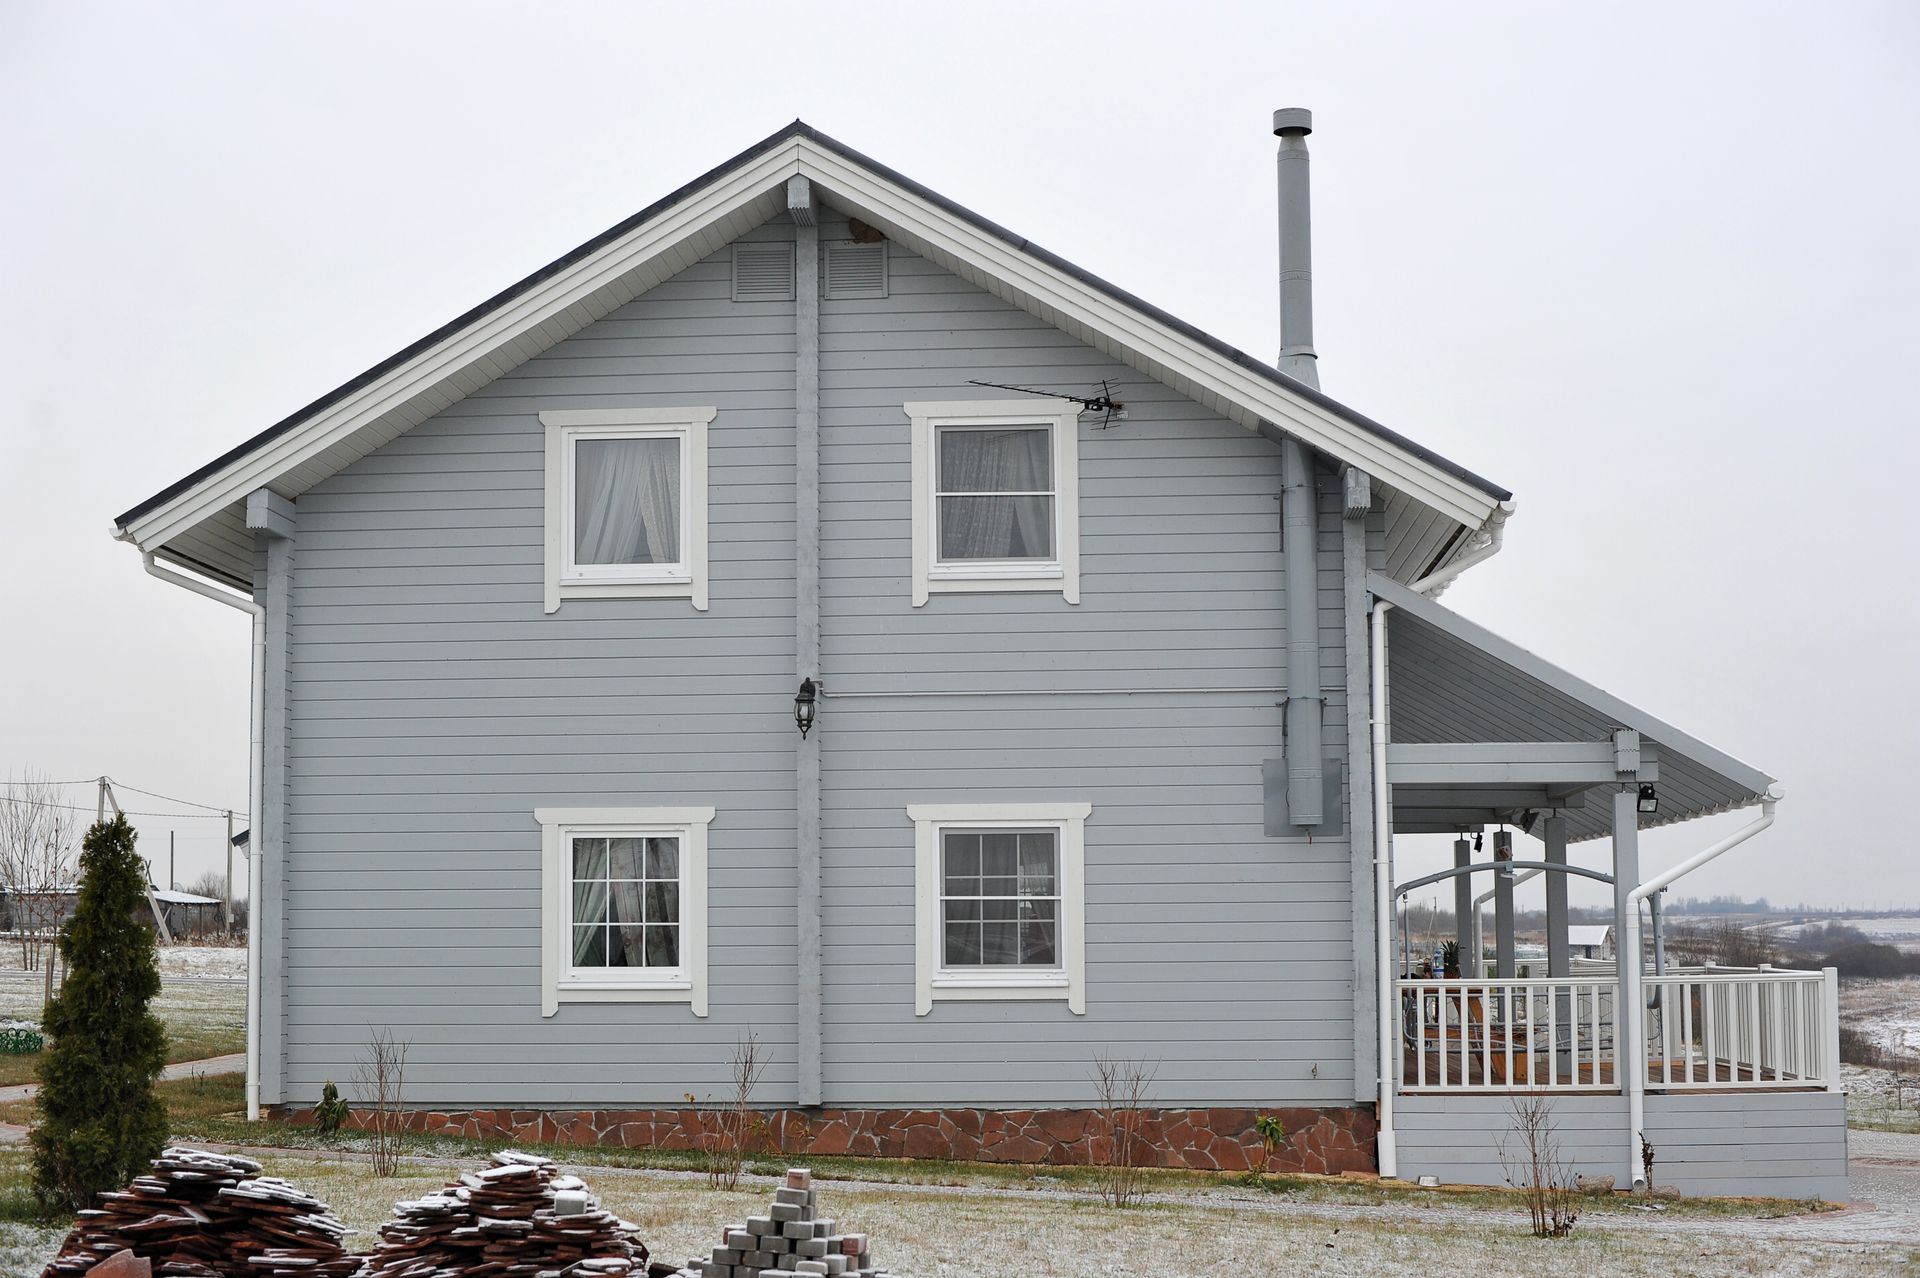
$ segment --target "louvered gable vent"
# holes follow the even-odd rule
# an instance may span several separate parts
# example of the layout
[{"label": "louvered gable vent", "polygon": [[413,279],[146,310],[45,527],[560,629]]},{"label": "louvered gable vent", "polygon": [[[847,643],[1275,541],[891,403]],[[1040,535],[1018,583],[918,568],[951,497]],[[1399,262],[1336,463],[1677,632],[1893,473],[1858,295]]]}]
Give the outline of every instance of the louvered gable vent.
[{"label": "louvered gable vent", "polygon": [[795,274],[794,247],[792,243],[735,243],[733,251],[733,301],[792,301],[795,295]]},{"label": "louvered gable vent", "polygon": [[826,261],[824,274],[825,296],[830,299],[883,298],[888,295],[888,245],[884,242],[877,243],[837,242],[826,245]]}]

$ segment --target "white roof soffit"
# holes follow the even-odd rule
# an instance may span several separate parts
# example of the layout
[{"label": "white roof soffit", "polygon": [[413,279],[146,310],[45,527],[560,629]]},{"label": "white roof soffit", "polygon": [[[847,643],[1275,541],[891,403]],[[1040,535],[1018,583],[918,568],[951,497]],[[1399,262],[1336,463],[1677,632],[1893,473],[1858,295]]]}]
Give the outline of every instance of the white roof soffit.
[{"label": "white roof soffit", "polygon": [[[1641,818],[1644,828],[1671,824],[1759,803],[1776,779],[1569,673],[1379,573],[1368,576],[1371,593],[1394,606],[1389,615],[1390,723],[1395,743],[1455,743],[1485,741],[1602,741],[1620,727],[1637,730],[1659,760],[1659,813]],[[1610,804],[1591,803],[1566,810],[1571,840],[1605,837],[1610,834]]]},{"label": "white roof soffit", "polygon": [[1511,494],[1270,369],[798,122],[489,301],[119,517],[118,536],[156,550],[266,485],[290,498],[774,216],[784,208],[784,183],[794,174],[810,177],[833,204],[880,228],[913,251],[1252,430],[1264,420],[1458,525],[1479,529]]}]

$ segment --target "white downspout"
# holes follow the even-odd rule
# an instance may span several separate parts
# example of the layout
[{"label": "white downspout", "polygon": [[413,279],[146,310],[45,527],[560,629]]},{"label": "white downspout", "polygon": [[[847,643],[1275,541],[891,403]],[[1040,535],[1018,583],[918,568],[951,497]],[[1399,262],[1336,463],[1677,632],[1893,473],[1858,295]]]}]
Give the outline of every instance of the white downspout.
[{"label": "white downspout", "polygon": [[261,955],[260,916],[261,859],[264,842],[261,826],[265,731],[264,675],[266,644],[265,608],[257,601],[158,565],[153,551],[142,550],[142,560],[147,574],[249,614],[252,619],[250,678],[250,702],[248,882],[249,896],[247,926],[248,955],[245,1098],[248,1121],[260,1120],[260,977]]},{"label": "white downspout", "polygon": [[[1393,604],[1376,598],[1371,613],[1370,639],[1371,673],[1370,709],[1375,851],[1377,1014],[1379,1082],[1377,1108],[1378,1171],[1383,1178],[1397,1177],[1397,1144],[1394,1125],[1395,1071],[1398,1059],[1394,1030],[1397,987],[1393,945],[1392,842],[1388,748],[1389,736],[1386,616]],[[1411,589],[1424,594],[1437,590],[1470,567],[1497,554],[1503,545],[1504,523],[1513,506],[1504,502],[1488,527],[1488,540],[1477,549],[1415,583]]]},{"label": "white downspout", "polygon": [[1398,1056],[1393,1030],[1397,993],[1393,950],[1392,841],[1389,785],[1387,780],[1388,730],[1386,616],[1392,604],[1377,599],[1370,615],[1371,678],[1370,707],[1375,852],[1377,969],[1379,990],[1377,1000],[1379,1083],[1377,1107],[1377,1170],[1384,1179],[1397,1177],[1397,1149],[1394,1125],[1394,1099]]},{"label": "white downspout", "polygon": [[[1619,1059],[1627,1070],[1629,1119],[1626,1137],[1628,1167],[1640,1166],[1640,1137],[1644,1129],[1646,1065],[1642,1035],[1645,1014],[1640,967],[1640,902],[1773,825],[1776,805],[1785,795],[1780,785],[1772,785],[1761,802],[1762,816],[1701,852],[1634,888],[1627,897],[1626,935],[1617,950],[1622,986],[1619,1002],[1621,1025],[1631,1037]],[[1644,1189],[1644,1175],[1633,1173],[1633,1188]]]}]

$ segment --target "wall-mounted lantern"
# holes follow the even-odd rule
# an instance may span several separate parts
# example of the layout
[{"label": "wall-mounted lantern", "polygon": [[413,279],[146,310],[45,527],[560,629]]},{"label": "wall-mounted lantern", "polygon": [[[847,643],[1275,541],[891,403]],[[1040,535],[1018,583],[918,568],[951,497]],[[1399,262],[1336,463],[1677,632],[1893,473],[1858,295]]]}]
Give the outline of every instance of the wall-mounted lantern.
[{"label": "wall-mounted lantern", "polygon": [[1637,810],[1640,814],[1647,815],[1656,814],[1658,810],[1658,802],[1655,786],[1650,783],[1644,783],[1638,786],[1637,799]]},{"label": "wall-mounted lantern", "polygon": [[802,680],[794,701],[794,715],[796,724],[804,740],[815,721],[818,695],[818,687],[811,677]]}]

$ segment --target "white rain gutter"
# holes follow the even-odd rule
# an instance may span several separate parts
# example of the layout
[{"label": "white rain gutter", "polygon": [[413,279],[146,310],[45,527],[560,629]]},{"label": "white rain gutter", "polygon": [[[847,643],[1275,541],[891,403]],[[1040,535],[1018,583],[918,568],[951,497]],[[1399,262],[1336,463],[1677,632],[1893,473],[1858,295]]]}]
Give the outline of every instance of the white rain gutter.
[{"label": "white rain gutter", "polygon": [[[1775,807],[1785,794],[1778,784],[1770,786],[1761,803],[1762,816],[1708,848],[1631,890],[1626,901],[1625,938],[1617,950],[1622,986],[1618,1007],[1626,1011],[1619,1022],[1632,1039],[1618,1058],[1628,1065],[1627,1087],[1629,1115],[1626,1139],[1628,1168],[1640,1167],[1640,1138],[1644,1128],[1646,1064],[1642,1034],[1644,1027],[1640,949],[1640,903],[1674,882],[1770,827],[1775,821]],[[1633,1189],[1645,1188],[1644,1173],[1632,1172]]]},{"label": "white rain gutter", "polygon": [[[1389,733],[1386,616],[1393,604],[1377,598],[1371,610],[1370,648],[1371,664],[1370,710],[1375,854],[1378,1054],[1377,1149],[1378,1172],[1382,1178],[1397,1178],[1397,1145],[1393,1118],[1396,1087],[1394,1023],[1397,987],[1393,948],[1392,839],[1388,753]],[[1412,585],[1418,594],[1432,594],[1469,568],[1497,554],[1502,547],[1504,520],[1512,512],[1512,503],[1503,503],[1491,522],[1486,543]]]},{"label": "white rain gutter", "polygon": [[261,967],[260,904],[261,864],[264,842],[261,827],[265,729],[264,677],[266,641],[265,607],[257,601],[156,564],[154,551],[142,550],[142,560],[147,574],[249,614],[252,619],[250,695],[248,886],[249,894],[247,928],[248,955],[245,1098],[248,1121],[260,1120],[260,973]]},{"label": "white rain gutter", "polygon": [[1409,587],[1413,592],[1436,599],[1452,581],[1468,569],[1498,554],[1503,547],[1505,522],[1513,510],[1513,502],[1502,502],[1484,529],[1488,539],[1467,553],[1415,582]]}]

